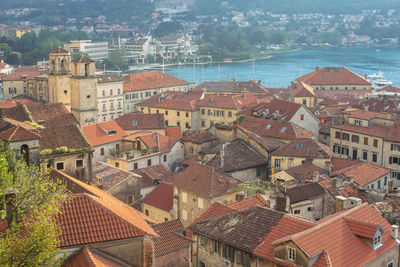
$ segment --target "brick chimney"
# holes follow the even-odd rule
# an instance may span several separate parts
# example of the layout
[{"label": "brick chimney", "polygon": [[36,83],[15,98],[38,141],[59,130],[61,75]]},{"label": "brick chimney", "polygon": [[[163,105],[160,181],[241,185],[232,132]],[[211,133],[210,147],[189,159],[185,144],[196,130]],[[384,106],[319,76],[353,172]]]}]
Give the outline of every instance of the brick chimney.
[{"label": "brick chimney", "polygon": [[315,69],[317,71],[319,71],[319,66],[316,66]]}]

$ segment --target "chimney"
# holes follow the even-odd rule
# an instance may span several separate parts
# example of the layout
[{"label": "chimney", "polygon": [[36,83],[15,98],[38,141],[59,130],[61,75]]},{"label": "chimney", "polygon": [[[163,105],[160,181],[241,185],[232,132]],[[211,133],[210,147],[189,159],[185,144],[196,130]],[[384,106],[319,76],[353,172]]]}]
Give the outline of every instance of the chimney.
[{"label": "chimney", "polygon": [[315,69],[317,71],[319,71],[319,66],[316,66]]},{"label": "chimney", "polygon": [[7,225],[10,226],[11,226],[14,221],[16,221],[15,206],[15,202],[17,195],[17,193],[13,190],[8,190],[8,189],[4,191],[5,195],[6,213],[6,217]]},{"label": "chimney", "polygon": [[367,74],[366,73],[364,77],[365,77],[366,80],[367,78]]},{"label": "chimney", "polygon": [[391,232],[390,234],[393,239],[397,240],[398,238],[399,233],[398,226],[399,225],[391,225]]},{"label": "chimney", "polygon": [[261,84],[261,80],[258,80],[258,84],[260,85]]},{"label": "chimney", "polygon": [[318,171],[314,171],[312,175],[312,182],[317,183],[319,180],[319,175]]},{"label": "chimney", "polygon": [[347,198],[342,196],[337,196],[335,197],[336,199],[336,212],[344,211],[347,210]]},{"label": "chimney", "polygon": [[255,124],[253,127],[253,131],[256,135],[257,131],[257,126]]},{"label": "chimney", "polygon": [[350,209],[354,207],[360,206],[362,202],[362,200],[358,198],[354,197],[349,197],[347,203],[348,201],[347,208]]},{"label": "chimney", "polygon": [[369,109],[369,105],[364,105],[364,110],[366,113]]}]

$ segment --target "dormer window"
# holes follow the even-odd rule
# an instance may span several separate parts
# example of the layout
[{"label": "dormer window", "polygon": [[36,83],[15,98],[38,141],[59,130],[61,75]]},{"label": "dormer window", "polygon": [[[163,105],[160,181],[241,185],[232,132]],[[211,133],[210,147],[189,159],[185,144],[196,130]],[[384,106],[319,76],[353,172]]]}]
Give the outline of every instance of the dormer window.
[{"label": "dormer window", "polygon": [[296,258],[296,252],[295,248],[291,247],[288,247],[287,250],[287,259],[292,262],[294,262]]},{"label": "dormer window", "polygon": [[108,130],[108,135],[112,135],[116,134],[116,130]]},{"label": "dormer window", "polygon": [[381,232],[379,230],[378,232],[373,239],[374,246],[374,250],[375,249],[379,248],[382,244]]}]

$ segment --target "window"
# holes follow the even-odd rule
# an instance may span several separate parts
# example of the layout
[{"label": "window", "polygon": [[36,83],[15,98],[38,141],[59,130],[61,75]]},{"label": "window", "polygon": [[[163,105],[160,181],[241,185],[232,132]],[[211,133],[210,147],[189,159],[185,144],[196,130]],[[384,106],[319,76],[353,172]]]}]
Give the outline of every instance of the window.
[{"label": "window", "polygon": [[377,161],[377,154],[374,153],[372,156],[372,161],[376,163]]},{"label": "window", "polygon": [[167,222],[168,220],[168,218],[164,217],[164,222]]},{"label": "window", "polygon": [[214,124],[214,122],[212,121],[210,121],[210,126],[211,128]]},{"label": "window", "polygon": [[186,113],[186,117],[188,118],[189,117],[189,113],[187,111]]},{"label": "window", "polygon": [[377,188],[380,189],[381,189],[381,180],[378,180],[377,184]]},{"label": "window", "polygon": [[180,116],[180,112],[178,110],[177,112],[177,116],[179,117]]},{"label": "window", "polygon": [[165,115],[168,115],[168,110],[166,110],[165,113]]},{"label": "window", "polygon": [[303,99],[303,105],[306,105],[307,103],[306,99]]},{"label": "window", "polygon": [[372,184],[371,187],[371,189],[374,189],[374,184]]},{"label": "window", "polygon": [[189,123],[185,123],[185,128],[188,129],[190,128]]},{"label": "window", "polygon": [[81,159],[77,160],[76,161],[76,167],[78,168],[82,168],[83,166],[83,160]]},{"label": "window", "polygon": [[357,135],[352,135],[352,142],[357,143],[359,143],[359,136]]},{"label": "window", "polygon": [[391,151],[400,151],[400,145],[398,144],[391,144]]},{"label": "window", "polygon": [[206,110],[208,111],[208,116],[212,115],[211,114],[211,110],[210,109]]},{"label": "window", "polygon": [[381,244],[381,235],[378,233],[376,237],[374,237],[374,246],[376,246],[380,244]]},{"label": "window", "polygon": [[313,211],[313,207],[308,207],[307,210],[309,212]]},{"label": "window", "polygon": [[205,121],[203,120],[201,120],[201,127],[205,127]]},{"label": "window", "polygon": [[261,169],[259,166],[256,170],[256,176],[259,177],[261,176]]},{"label": "window", "polygon": [[294,210],[294,214],[300,214],[300,210]]},{"label": "window", "polygon": [[179,128],[180,126],[180,122],[178,120],[177,125]]},{"label": "window", "polygon": [[163,159],[165,163],[167,160],[167,155],[163,155]]},{"label": "window", "polygon": [[304,119],[304,114],[301,114],[300,116],[300,120],[303,121]]},{"label": "window", "polygon": [[202,198],[198,198],[198,208],[202,209],[203,207],[203,199]]},{"label": "window", "polygon": [[345,133],[343,133],[342,136],[342,140],[349,141],[349,134]]},{"label": "window", "polygon": [[111,88],[110,92],[110,96],[114,95],[113,94],[113,90]]},{"label": "window", "polygon": [[147,166],[151,166],[151,160],[150,158],[147,162]]},{"label": "window", "polygon": [[121,109],[121,102],[118,102],[118,109]]},{"label": "window", "polygon": [[336,153],[340,153],[341,147],[340,146],[335,144],[334,146],[333,144],[333,152]]},{"label": "window", "polygon": [[145,95],[145,97],[151,97],[151,92],[146,92]]},{"label": "window", "polygon": [[276,168],[280,168],[280,159],[275,159],[275,166]]},{"label": "window", "polygon": [[218,253],[219,255],[220,251],[220,243],[218,241],[214,240],[212,240],[213,251],[214,253]]},{"label": "window", "polygon": [[364,145],[368,145],[368,138],[366,137],[364,137]]},{"label": "window", "polygon": [[373,145],[374,147],[378,147],[378,140],[376,139],[373,140]]},{"label": "window", "polygon": [[146,208],[145,211],[146,216],[149,216],[149,212]]},{"label": "window", "polygon": [[102,96],[105,96],[105,90],[102,91]]},{"label": "window", "polygon": [[225,258],[233,262],[234,260],[233,255],[235,254],[233,253],[234,251],[233,247],[229,246],[230,245],[225,245],[224,248],[224,252],[223,250],[224,254],[223,252]]},{"label": "window", "polygon": [[134,163],[134,170],[138,169],[138,163],[136,163],[138,162]]},{"label": "window", "polygon": [[104,154],[104,148],[101,148],[100,151],[100,155],[103,156]]},{"label": "window", "polygon": [[119,151],[120,147],[120,145],[118,144],[116,144],[116,150]]},{"label": "window", "polygon": [[384,179],[384,186],[388,185],[387,184],[387,180],[389,180],[387,178],[389,177],[385,176]]},{"label": "window", "polygon": [[120,165],[119,162],[116,162],[115,165],[115,167],[119,168]]},{"label": "window", "polygon": [[201,109],[201,114],[204,115],[205,115],[205,109]]},{"label": "window", "polygon": [[56,165],[56,169],[59,170],[64,170],[64,162],[57,162]]},{"label": "window", "polygon": [[199,235],[199,242],[201,247],[205,248],[206,246],[206,240],[207,240],[205,236],[201,235]]},{"label": "window", "polygon": [[228,117],[232,117],[232,111],[228,111]]},{"label": "window", "polygon": [[118,95],[122,94],[121,93],[121,90],[119,88],[118,90]]},{"label": "window", "polygon": [[368,152],[364,151],[363,154],[363,160],[368,160]]},{"label": "window", "polygon": [[182,192],[182,202],[186,203],[187,201],[187,194],[184,192]]},{"label": "window", "polygon": [[168,120],[166,120],[165,123],[166,126],[168,126]]},{"label": "window", "polygon": [[394,261],[393,260],[391,261],[387,264],[387,267],[394,267]]},{"label": "window", "polygon": [[349,148],[347,147],[342,147],[342,155],[349,155]]},{"label": "window", "polygon": [[128,201],[127,199],[128,204],[133,204],[134,202],[134,196],[132,195],[130,196],[128,196]]},{"label": "window", "polygon": [[103,104],[103,112],[106,111],[106,106],[107,105]]},{"label": "window", "polygon": [[400,165],[400,158],[396,157],[389,157],[389,164],[396,164]]},{"label": "window", "polygon": [[289,261],[295,261],[296,257],[296,252],[295,248],[291,247],[288,247],[287,252],[287,257]]},{"label": "window", "polygon": [[237,251],[236,256],[236,263],[240,265],[244,264],[243,263],[243,252],[241,251]]}]

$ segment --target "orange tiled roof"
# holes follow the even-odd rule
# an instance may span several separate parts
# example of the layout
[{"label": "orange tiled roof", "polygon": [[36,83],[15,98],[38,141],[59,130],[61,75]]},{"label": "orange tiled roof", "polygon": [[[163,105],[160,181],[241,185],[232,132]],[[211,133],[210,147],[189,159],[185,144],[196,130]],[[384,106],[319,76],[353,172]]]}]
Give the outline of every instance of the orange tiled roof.
[{"label": "orange tiled roof", "polygon": [[228,207],[234,210],[241,210],[258,205],[264,207],[269,207],[269,203],[258,193],[257,194],[236,202],[229,204],[225,205]]},{"label": "orange tiled roof", "polygon": [[181,139],[182,137],[182,132],[180,127],[168,127],[164,130],[166,130],[166,136],[170,138],[171,143],[175,143],[176,141]]},{"label": "orange tiled roof", "polygon": [[198,144],[200,144],[213,141],[218,139],[217,137],[212,134],[208,132],[203,130],[200,130],[184,137],[182,140],[182,141],[186,142],[190,142]]},{"label": "orange tiled roof", "polygon": [[360,163],[360,164],[350,167],[347,171],[343,172],[343,175],[349,178],[354,180],[354,182],[361,186],[364,186],[385,175],[390,174],[391,170],[371,163],[365,162]]},{"label": "orange tiled roof", "polygon": [[329,147],[315,140],[308,138],[298,138],[289,143],[282,146],[270,154],[273,156],[299,157],[314,158],[321,158],[330,159],[332,151]]},{"label": "orange tiled roof", "polygon": [[296,79],[298,81],[304,82],[311,85],[362,85],[369,86],[370,84],[368,81],[359,75],[344,67],[324,67],[308,74],[302,76]]},{"label": "orange tiled roof", "polygon": [[245,129],[254,133],[260,136],[271,137],[282,139],[290,140],[298,138],[309,138],[315,135],[314,133],[309,131],[290,122],[280,122],[276,120],[268,120],[256,118],[245,117],[240,124],[240,127],[245,128]]},{"label": "orange tiled roof", "polygon": [[353,118],[362,119],[368,120],[374,118],[389,119],[388,116],[388,114],[380,113],[376,112],[359,110],[355,110],[355,111],[348,112],[346,113],[349,117]]},{"label": "orange tiled roof", "polygon": [[187,190],[208,198],[212,198],[223,195],[228,194],[232,194],[237,190],[237,186],[241,183],[241,181],[218,170],[212,167],[196,163],[193,163],[187,168],[182,172],[177,174],[174,180],[173,185],[180,188]]},{"label": "orange tiled roof", "polygon": [[112,201],[99,198],[88,194],[87,193],[70,195],[61,205],[60,212],[56,217],[56,221],[62,231],[59,237],[60,243],[59,247],[67,247],[102,242],[142,236],[147,235],[158,236],[136,211],[120,201]]},{"label": "orange tiled roof", "polygon": [[84,247],[80,252],[75,255],[71,257],[65,262],[64,261],[63,267],[85,267],[89,266],[102,267],[117,267],[126,266],[125,264],[121,264],[114,259],[112,259],[107,255],[106,257],[104,253],[100,254],[87,247]]},{"label": "orange tiled roof", "polygon": [[142,73],[130,74],[123,77],[124,83],[124,92],[129,92],[142,90],[153,89],[157,89],[177,86],[188,85],[191,83],[163,73],[157,72],[146,72]]},{"label": "orange tiled roof", "polygon": [[172,210],[173,206],[173,186],[167,183],[163,182],[159,185],[142,200],[142,203],[152,206],[165,211],[169,212]]},{"label": "orange tiled roof", "polygon": [[367,238],[372,239],[378,230],[379,229],[383,230],[380,226],[379,224],[373,223],[366,221],[349,217],[350,218],[344,217],[344,219],[347,224],[350,228],[353,234],[363,237]]},{"label": "orange tiled roof", "polygon": [[384,126],[376,125],[369,127],[365,127],[356,125],[348,124],[344,124],[340,125],[333,125],[332,128],[337,129],[364,134],[367,135],[379,137],[384,138],[388,133],[390,128]]},{"label": "orange tiled roof", "polygon": [[165,129],[164,115],[162,114],[155,114],[133,113],[128,113],[130,114],[125,114],[122,116],[116,119],[115,121],[122,129],[127,130],[146,130]]},{"label": "orange tiled roof", "polygon": [[5,141],[14,142],[26,140],[33,140],[37,139],[38,140],[40,139],[40,135],[36,134],[37,133],[31,131],[32,127],[31,126],[11,119],[5,118],[3,122],[0,126],[0,139],[4,140]]},{"label": "orange tiled roof", "polygon": [[174,220],[154,225],[153,226],[154,230],[158,233],[161,238],[160,240],[155,241],[154,248],[156,257],[159,257],[180,249],[189,246],[195,242],[188,238],[183,235],[184,227],[180,221],[181,220]]},{"label": "orange tiled roof", "polygon": [[[366,265],[398,245],[398,242],[392,238],[390,234],[391,230],[391,226],[389,222],[384,219],[373,207],[366,203],[359,206],[343,212],[334,215],[322,221],[315,226],[307,230],[275,241],[274,244],[280,243],[289,240],[294,241],[300,249],[302,249],[307,255],[312,256],[316,255],[323,250],[329,257],[333,266],[362,266]],[[349,218],[366,222],[378,225],[383,228],[382,241],[382,245],[376,249],[372,249],[365,241],[353,234],[352,230],[346,222]],[[370,230],[356,230],[369,232]]]},{"label": "orange tiled roof", "polygon": [[[82,129],[87,137],[92,146],[97,146],[105,144],[114,142],[121,141],[123,137],[127,136],[127,133],[115,122],[111,120],[111,121],[100,122],[96,124],[87,125],[82,127]],[[113,131],[110,135],[109,131]]]}]

